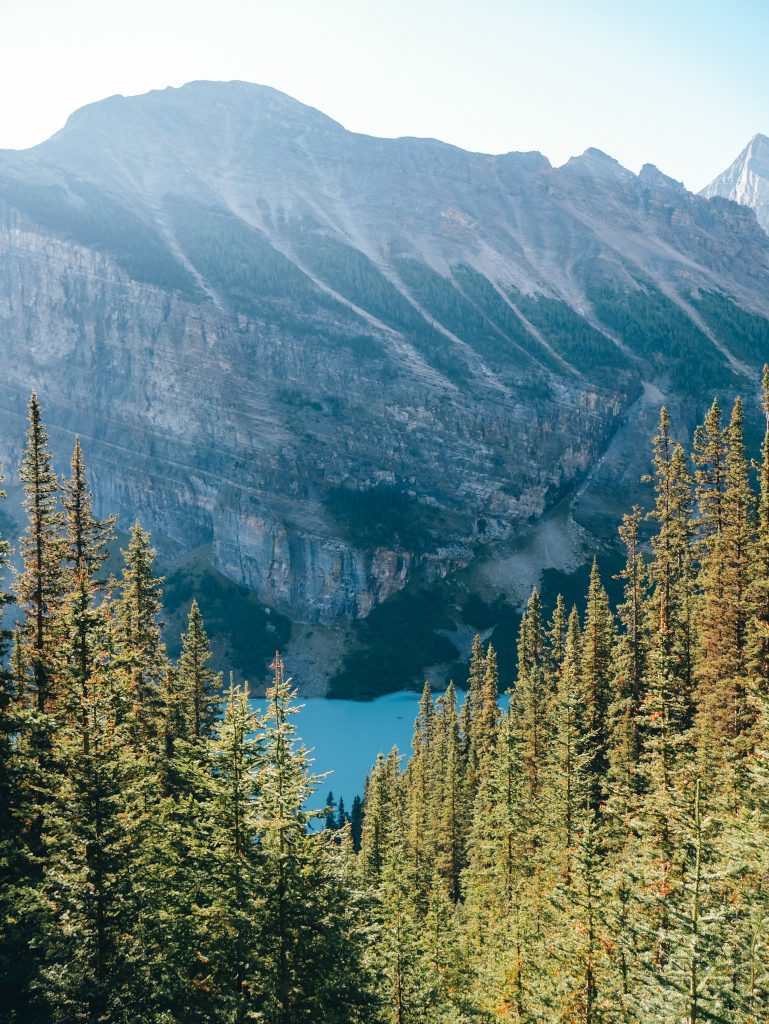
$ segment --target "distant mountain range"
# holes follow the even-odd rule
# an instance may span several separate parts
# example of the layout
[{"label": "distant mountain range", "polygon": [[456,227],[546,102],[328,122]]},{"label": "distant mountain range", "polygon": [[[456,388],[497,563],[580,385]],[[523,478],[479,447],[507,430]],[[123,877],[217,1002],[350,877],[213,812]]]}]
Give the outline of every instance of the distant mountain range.
[{"label": "distant mountain range", "polygon": [[[169,561],[171,594],[181,608],[193,589],[207,588],[216,607],[236,596],[250,617],[255,651],[280,641],[309,652],[298,670],[320,690],[329,676],[335,693],[368,692],[424,676],[446,677],[473,628],[507,630],[507,617],[539,571],[570,573],[596,544],[611,544],[620,511],[637,498],[660,403],[668,402],[683,433],[691,429],[713,394],[744,394],[757,432],[756,388],[760,364],[769,357],[769,237],[745,205],[692,194],[649,164],[637,176],[595,149],[555,169],[540,153],[474,154],[425,138],[380,139],[354,134],[319,112],[269,88],[241,83],[197,82],[133,98],[113,97],[75,112],[61,132],[33,150],[0,154],[0,455],[13,471],[19,459],[25,401],[32,386],[38,388],[62,463],[74,431],[80,431],[101,509],[119,511],[123,525],[140,513]],[[734,166],[705,191],[752,205],[766,225],[765,143],[756,138]],[[388,631],[401,639],[402,662],[382,667],[378,644]]]}]

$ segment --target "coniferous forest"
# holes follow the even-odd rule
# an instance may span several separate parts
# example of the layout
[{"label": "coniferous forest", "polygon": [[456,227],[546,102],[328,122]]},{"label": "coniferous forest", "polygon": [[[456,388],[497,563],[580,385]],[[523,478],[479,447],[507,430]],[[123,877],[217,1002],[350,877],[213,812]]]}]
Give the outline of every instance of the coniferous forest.
[{"label": "coniferous forest", "polygon": [[[27,519],[13,574],[9,542],[2,545],[5,625],[0,682],[0,1017],[11,1024],[246,1024],[464,1024],[510,1022],[569,1024],[765,1024],[769,1010],[769,428],[761,452],[745,452],[742,403],[723,412],[715,401],[686,452],[663,409],[653,447],[649,511],[633,507],[618,528],[626,551],[623,601],[612,609],[595,563],[583,616],[560,600],[551,613],[533,592],[520,625],[517,679],[499,680],[494,649],[475,638],[461,708],[453,685],[436,698],[425,688],[410,755],[393,751],[375,761],[352,820],[321,807],[310,759],[298,738],[296,694],[277,654],[264,710],[255,710],[246,686],[215,674],[201,609],[193,603],[178,662],[169,660],[162,641],[162,589],[149,536],[138,523],[132,529],[119,579],[104,570],[115,521],[96,518],[79,443],[65,480],[55,473],[37,398],[33,394],[21,474]],[[764,370],[763,403],[769,425],[769,370]],[[510,705],[500,711],[499,691],[508,689]]]}]

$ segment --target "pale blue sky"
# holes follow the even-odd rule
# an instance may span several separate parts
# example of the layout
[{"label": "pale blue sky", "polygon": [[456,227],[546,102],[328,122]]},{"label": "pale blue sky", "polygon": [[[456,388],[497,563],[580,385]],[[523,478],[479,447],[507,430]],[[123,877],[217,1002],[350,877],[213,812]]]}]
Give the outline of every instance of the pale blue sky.
[{"label": "pale blue sky", "polygon": [[769,133],[769,0],[538,0],[245,0],[0,0],[0,147],[22,148],[42,140],[57,130],[76,107],[114,93],[132,94],[196,79],[238,79],[269,84],[323,110],[350,129],[371,134],[432,136],[467,148],[491,152],[540,149],[556,164],[592,145],[605,150],[635,171],[647,160],[694,189],[701,187],[728,164],[755,132]]}]

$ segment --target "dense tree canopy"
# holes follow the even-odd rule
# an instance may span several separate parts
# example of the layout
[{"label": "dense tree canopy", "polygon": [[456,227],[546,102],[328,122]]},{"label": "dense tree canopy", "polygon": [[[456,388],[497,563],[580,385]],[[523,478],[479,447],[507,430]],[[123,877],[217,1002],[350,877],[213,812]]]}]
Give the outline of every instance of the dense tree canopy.
[{"label": "dense tree canopy", "polygon": [[[583,616],[560,601],[549,611],[533,592],[519,626],[517,679],[500,680],[494,648],[476,636],[462,705],[453,684],[436,698],[425,685],[410,754],[380,754],[350,812],[330,795],[314,827],[308,807],[319,784],[295,729],[296,697],[279,653],[261,710],[232,678],[225,693],[212,661],[202,608],[193,602],[176,664],[162,642],[162,589],[149,534],[134,525],[119,578],[100,575],[114,522],[94,516],[83,454],[77,442],[68,481],[57,478],[35,395],[21,474],[29,523],[20,544],[22,570],[11,588],[9,544],[0,540],[0,613],[18,602],[19,622],[0,632],[0,1012],[10,1024],[247,1024],[524,1024],[763,1024],[769,1017],[769,373],[762,381],[768,433],[755,465],[745,452],[740,401],[726,418],[714,401],[687,457],[664,410],[653,441],[652,510],[632,509],[618,530],[626,551],[621,603],[612,608],[595,561]],[[502,711],[499,689],[511,692]]]}]

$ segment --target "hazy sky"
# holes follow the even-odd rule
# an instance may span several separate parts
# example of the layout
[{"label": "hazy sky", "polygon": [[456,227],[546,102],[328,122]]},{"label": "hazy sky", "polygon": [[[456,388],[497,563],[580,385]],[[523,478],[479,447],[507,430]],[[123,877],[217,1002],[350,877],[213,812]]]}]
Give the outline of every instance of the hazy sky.
[{"label": "hazy sky", "polygon": [[197,79],[240,79],[272,85],[324,111],[350,129],[371,134],[432,136],[470,149],[492,152],[538,149],[557,164],[593,145],[606,151],[635,171],[646,161],[697,189],[730,163],[753,133],[769,131],[769,1],[761,0],[389,0],[0,0],[0,147],[22,148],[40,142],[62,126],[72,109],[114,93],[133,94]]}]

